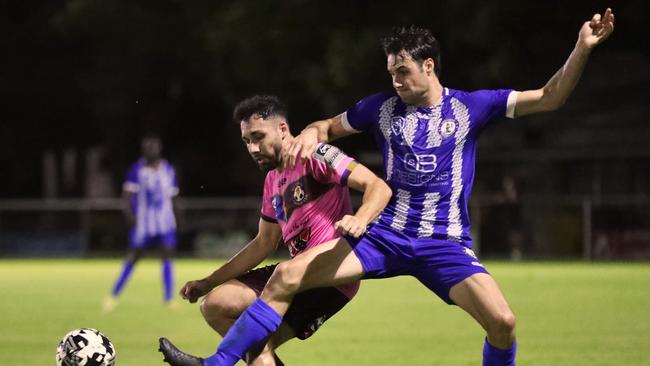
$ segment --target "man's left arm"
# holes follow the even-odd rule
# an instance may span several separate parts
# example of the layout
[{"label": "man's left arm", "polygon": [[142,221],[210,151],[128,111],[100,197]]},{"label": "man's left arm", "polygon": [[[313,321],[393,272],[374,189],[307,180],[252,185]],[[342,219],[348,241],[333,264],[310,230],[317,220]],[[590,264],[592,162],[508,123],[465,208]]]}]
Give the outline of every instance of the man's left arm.
[{"label": "man's left arm", "polygon": [[565,103],[577,84],[592,50],[610,36],[614,28],[614,15],[609,7],[603,15],[595,14],[590,21],[584,23],[580,30],[578,40],[574,49],[563,66],[550,79],[542,89],[529,90],[518,93],[514,113],[515,117],[541,112],[551,111],[559,108]]}]

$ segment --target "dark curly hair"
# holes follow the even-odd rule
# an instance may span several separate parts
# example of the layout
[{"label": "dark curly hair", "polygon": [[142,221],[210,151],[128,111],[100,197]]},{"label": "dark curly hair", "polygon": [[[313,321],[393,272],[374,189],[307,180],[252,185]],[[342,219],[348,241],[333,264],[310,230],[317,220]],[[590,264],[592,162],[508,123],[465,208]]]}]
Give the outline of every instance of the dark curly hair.
[{"label": "dark curly hair", "polygon": [[434,68],[437,77],[440,77],[441,64],[440,61],[440,45],[431,32],[427,29],[412,25],[407,27],[403,26],[393,28],[392,32],[382,39],[382,45],[386,56],[391,54],[395,55],[399,54],[402,50],[409,54],[413,59],[421,65],[423,61],[429,58],[433,59],[435,64]]},{"label": "dark curly hair", "polygon": [[233,119],[236,123],[240,123],[242,121],[246,121],[255,114],[260,115],[263,119],[267,119],[270,117],[280,117],[287,118],[287,108],[276,96],[270,95],[254,95],[238,103],[235,108],[233,114]]}]

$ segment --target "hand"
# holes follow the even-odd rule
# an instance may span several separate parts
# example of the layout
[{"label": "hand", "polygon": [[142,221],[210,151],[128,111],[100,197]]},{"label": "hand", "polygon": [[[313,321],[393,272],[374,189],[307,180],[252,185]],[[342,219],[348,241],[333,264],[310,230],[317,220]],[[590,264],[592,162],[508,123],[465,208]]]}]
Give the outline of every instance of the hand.
[{"label": "hand", "polygon": [[295,166],[298,161],[304,161],[310,157],[315,150],[318,143],[318,128],[311,127],[304,130],[296,137],[293,140],[283,151],[282,156],[282,166],[283,168]]},{"label": "hand", "polygon": [[183,299],[187,300],[191,303],[195,303],[201,297],[205,295],[209,292],[215,287],[205,279],[200,280],[190,281],[183,286],[179,292],[179,294]]},{"label": "hand", "polygon": [[594,14],[591,20],[584,23],[579,33],[579,42],[580,42],[590,49],[598,45],[610,36],[614,28],[614,15],[611,9],[607,8],[604,15],[601,17],[599,13]]},{"label": "hand", "polygon": [[355,216],[349,215],[345,215],[343,218],[335,223],[335,229],[341,233],[344,234],[350,235],[356,238],[360,237],[361,235],[365,233],[368,222]]}]

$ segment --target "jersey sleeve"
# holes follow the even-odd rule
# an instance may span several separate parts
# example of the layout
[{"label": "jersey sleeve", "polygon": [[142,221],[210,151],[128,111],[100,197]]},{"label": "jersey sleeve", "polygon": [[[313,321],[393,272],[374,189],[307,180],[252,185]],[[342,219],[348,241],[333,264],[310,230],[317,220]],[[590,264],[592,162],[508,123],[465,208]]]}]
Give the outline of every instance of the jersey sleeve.
[{"label": "jersey sleeve", "polygon": [[511,89],[500,89],[496,90],[480,90],[470,93],[470,109],[472,116],[472,120],[474,127],[481,128],[493,119],[505,117],[514,118],[514,109],[518,92]]},{"label": "jersey sleeve", "polygon": [[319,144],[307,163],[310,170],[314,178],[318,181],[324,183],[333,183],[343,185],[347,185],[347,179],[354,168],[358,165],[356,161],[334,146],[327,144]]},{"label": "jersey sleeve", "polygon": [[134,163],[130,168],[127,174],[126,180],[123,185],[123,191],[134,193],[138,192],[140,187],[138,177],[139,169],[141,165],[138,163]]},{"label": "jersey sleeve", "polygon": [[390,93],[384,92],[369,96],[359,101],[352,107],[342,114],[342,125],[347,131],[354,132],[361,132],[369,129],[378,121],[381,107],[384,102],[393,95]]},{"label": "jersey sleeve", "polygon": [[270,174],[267,174],[264,185],[263,192],[261,211],[260,215],[263,220],[273,223],[277,223],[277,219],[273,202],[274,199],[272,190],[271,189],[273,183]]}]

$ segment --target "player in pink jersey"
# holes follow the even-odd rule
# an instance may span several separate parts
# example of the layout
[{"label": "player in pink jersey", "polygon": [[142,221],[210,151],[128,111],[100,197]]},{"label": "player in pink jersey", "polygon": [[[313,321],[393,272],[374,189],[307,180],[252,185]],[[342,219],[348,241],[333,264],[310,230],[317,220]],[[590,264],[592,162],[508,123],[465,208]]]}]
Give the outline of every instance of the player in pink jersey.
[{"label": "player in pink jersey", "polygon": [[[240,123],[242,136],[249,153],[260,169],[268,172],[265,181],[258,235],[224,265],[203,279],[189,282],[180,290],[180,295],[192,303],[207,294],[201,305],[202,314],[209,325],[223,336],[239,316],[260,294],[276,265],[251,270],[276,251],[280,239],[288,246],[291,257],[300,256],[303,251],[345,234],[358,237],[365,232],[366,225],[376,217],[389,201],[392,192],[385,182],[334,146],[323,144],[318,147],[309,159],[293,167],[280,170],[282,151],[293,139],[286,118],[286,109],[275,96],[255,96],[241,102],[235,109],[234,120]],[[324,322],[342,308],[358,292],[359,280],[344,285],[311,289],[296,296],[279,329],[269,339],[247,355],[247,363],[255,365],[282,365],[274,350],[292,337],[305,339],[315,332]],[[161,350],[170,364],[201,364],[200,359],[184,354],[163,338],[161,342]],[[364,192],[362,205],[353,216],[348,187]]]}]

